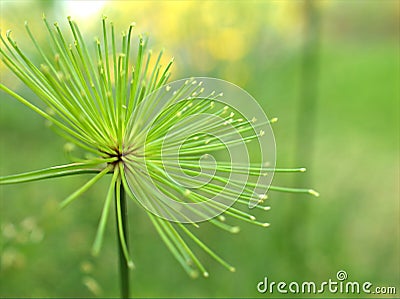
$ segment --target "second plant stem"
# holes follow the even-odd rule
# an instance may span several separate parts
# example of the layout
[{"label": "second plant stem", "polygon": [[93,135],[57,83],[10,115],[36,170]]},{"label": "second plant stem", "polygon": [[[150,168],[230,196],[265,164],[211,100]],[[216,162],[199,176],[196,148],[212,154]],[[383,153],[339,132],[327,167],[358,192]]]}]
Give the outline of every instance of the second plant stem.
[{"label": "second plant stem", "polygon": [[[115,200],[116,220],[116,224],[118,240],[119,263],[120,279],[120,284],[121,298],[129,298],[130,291],[129,278],[129,270],[127,262],[123,252],[122,242],[119,231],[118,220],[118,213],[120,213],[122,222],[122,230],[126,244],[128,245],[128,235],[127,212],[127,207],[126,196],[125,191],[121,183],[119,186],[117,184],[115,191]],[[120,192],[118,197],[117,192]],[[118,204],[118,200],[121,202]],[[116,189],[119,188],[119,190]]]}]

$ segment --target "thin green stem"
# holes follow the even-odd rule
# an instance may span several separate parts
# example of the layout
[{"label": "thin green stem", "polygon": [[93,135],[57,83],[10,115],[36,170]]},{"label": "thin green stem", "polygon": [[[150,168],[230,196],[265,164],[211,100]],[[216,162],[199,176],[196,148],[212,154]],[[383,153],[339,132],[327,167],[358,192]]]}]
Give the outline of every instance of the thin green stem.
[{"label": "thin green stem", "polygon": [[[125,255],[124,251],[128,250],[128,236],[127,213],[127,207],[126,196],[124,188],[122,184],[117,181],[115,191],[116,222],[117,230],[118,242],[119,260],[120,280],[120,284],[121,298],[129,298],[130,291],[129,280],[129,273],[128,262]],[[120,231],[122,228],[122,232]]]}]

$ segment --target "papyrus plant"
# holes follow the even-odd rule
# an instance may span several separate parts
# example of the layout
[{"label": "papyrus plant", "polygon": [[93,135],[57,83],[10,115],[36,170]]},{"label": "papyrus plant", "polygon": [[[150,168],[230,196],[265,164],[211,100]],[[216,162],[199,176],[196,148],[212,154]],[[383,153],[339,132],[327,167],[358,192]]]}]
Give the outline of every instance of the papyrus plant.
[{"label": "papyrus plant", "polygon": [[[122,294],[128,296],[127,267],[134,267],[128,249],[127,234],[126,197],[144,207],[150,220],[166,245],[186,272],[194,277],[199,271],[207,278],[208,272],[186,243],[191,240],[230,271],[236,270],[194,235],[192,228],[200,226],[198,222],[206,220],[218,227],[232,233],[238,233],[239,227],[229,225],[229,219],[235,218],[266,228],[269,223],[257,221],[248,207],[267,210],[269,206],[263,206],[267,190],[317,194],[314,190],[285,188],[270,185],[273,172],[304,172],[305,168],[287,169],[274,169],[274,139],[269,124],[274,121],[252,116],[224,100],[223,90],[213,90],[213,84],[221,81],[191,79],[178,81],[167,85],[172,60],[165,66],[160,65],[162,52],[156,58],[146,48],[147,40],[139,36],[138,42],[132,43],[133,24],[120,36],[115,34],[114,26],[103,18],[101,36],[88,45],[75,22],[68,18],[70,34],[65,34],[56,23],[52,25],[43,17],[45,31],[48,35],[48,43],[39,45],[26,23],[25,27],[29,38],[41,58],[34,61],[29,58],[12,37],[9,30],[1,39],[1,62],[36,94],[42,104],[36,106],[28,99],[0,83],[0,89],[46,119],[58,133],[71,143],[87,152],[86,158],[77,159],[71,163],[20,174],[0,177],[0,184],[13,184],[92,172],[93,177],[61,202],[59,206],[64,207],[70,204],[103,177],[110,176],[108,192],[104,196],[104,204],[92,250],[94,254],[99,254],[113,196],[115,199],[119,246],[121,256]],[[272,144],[268,164],[255,162],[251,159],[262,151],[263,144]],[[246,153],[248,159],[237,161],[243,152],[233,149],[254,142],[260,144]]]}]

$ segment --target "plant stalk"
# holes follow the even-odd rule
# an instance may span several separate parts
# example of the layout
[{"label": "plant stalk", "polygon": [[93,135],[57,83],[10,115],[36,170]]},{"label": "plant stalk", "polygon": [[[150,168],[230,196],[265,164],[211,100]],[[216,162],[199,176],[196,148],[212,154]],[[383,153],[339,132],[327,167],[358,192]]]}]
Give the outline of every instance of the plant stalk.
[{"label": "plant stalk", "polygon": [[[124,255],[122,245],[122,241],[120,237],[119,231],[118,220],[118,203],[117,205],[118,198],[117,193],[115,193],[115,199],[116,221],[116,225],[118,240],[119,262],[120,280],[120,284],[121,298],[129,298],[130,291],[129,280],[129,271],[128,264]],[[119,201],[120,199],[120,212],[122,221],[122,225],[123,233],[127,247],[128,245],[128,235],[127,212],[127,207],[126,196],[125,191],[121,183],[119,187],[120,196]],[[117,192],[117,187],[115,191]]]}]

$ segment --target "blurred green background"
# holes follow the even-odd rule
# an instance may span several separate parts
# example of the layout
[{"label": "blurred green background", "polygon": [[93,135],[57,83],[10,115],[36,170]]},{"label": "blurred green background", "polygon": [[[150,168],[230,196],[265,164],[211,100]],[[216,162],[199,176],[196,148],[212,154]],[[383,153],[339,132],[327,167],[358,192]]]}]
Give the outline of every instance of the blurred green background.
[{"label": "blurred green background", "polygon": [[[198,254],[210,271],[210,278],[190,279],[180,267],[156,233],[144,212],[135,205],[130,205],[130,244],[136,267],[132,274],[132,295],[136,297],[272,297],[272,294],[259,294],[255,286],[266,276],[273,281],[323,281],[336,278],[336,271],[345,270],[350,281],[370,281],[375,286],[395,286],[400,294],[399,153],[399,93],[400,71],[399,44],[399,1],[201,1],[7,1],[1,0],[1,31],[12,29],[14,38],[29,52],[31,47],[24,32],[24,21],[28,20],[33,31],[43,44],[47,41],[41,19],[43,11],[50,21],[57,21],[65,27],[67,14],[73,16],[89,40],[100,32],[100,15],[106,14],[121,32],[134,20],[137,25],[136,33],[148,33],[153,50],[166,49],[165,60],[175,57],[172,80],[196,75],[218,77],[241,86],[256,98],[270,117],[280,117],[274,128],[277,146],[278,167],[307,166],[308,173],[275,175],[275,185],[313,187],[321,193],[320,198],[270,192],[271,211],[258,217],[272,223],[271,228],[263,229],[244,224],[240,234],[232,235],[205,224],[198,232],[202,239],[237,268],[237,273],[229,273],[199,249]],[[91,257],[90,250],[95,233],[107,184],[98,184],[66,210],[58,211],[58,203],[88,179],[84,176],[0,187],[0,214],[0,297],[111,297],[119,295],[118,286],[116,239],[113,221],[109,222],[103,250],[98,258]],[[63,149],[64,141],[47,128],[43,119],[3,93],[0,97],[0,174],[4,175],[37,169],[67,162]],[[1,81],[33,101],[35,97],[0,64]],[[307,295],[285,294],[281,297],[311,297]],[[317,297],[339,296],[326,293]]]}]

